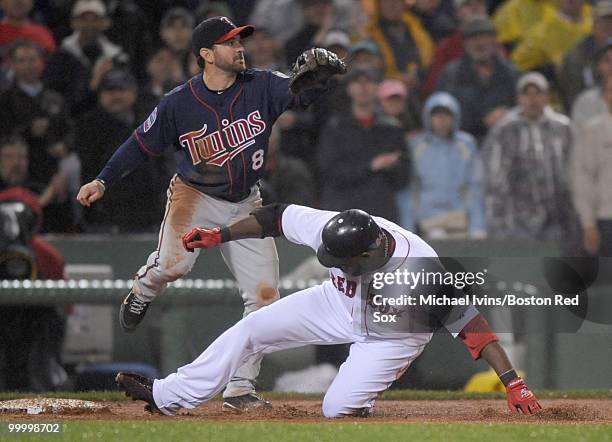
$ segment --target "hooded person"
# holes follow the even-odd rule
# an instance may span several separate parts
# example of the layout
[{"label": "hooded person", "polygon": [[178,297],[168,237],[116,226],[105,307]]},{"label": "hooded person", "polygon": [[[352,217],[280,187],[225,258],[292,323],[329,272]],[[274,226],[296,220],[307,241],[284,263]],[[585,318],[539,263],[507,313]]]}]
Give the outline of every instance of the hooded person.
[{"label": "hooded person", "polygon": [[470,134],[459,130],[461,111],[458,101],[451,94],[440,92],[432,95],[425,104],[422,117],[424,129],[410,141],[413,171],[411,186],[398,194],[401,224],[406,229],[420,232],[425,238],[481,238],[485,236],[484,207],[482,188],[482,164],[476,141]]}]

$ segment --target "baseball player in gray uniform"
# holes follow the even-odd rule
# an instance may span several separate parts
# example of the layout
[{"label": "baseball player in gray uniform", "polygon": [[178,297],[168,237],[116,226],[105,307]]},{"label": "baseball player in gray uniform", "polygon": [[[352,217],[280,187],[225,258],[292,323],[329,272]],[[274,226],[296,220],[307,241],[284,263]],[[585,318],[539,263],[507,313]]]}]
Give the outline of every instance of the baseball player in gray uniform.
[{"label": "baseball player in gray uniform", "polygon": [[[369,292],[374,275],[381,272],[388,274],[411,268],[406,264],[412,257],[438,260],[435,251],[418,236],[382,218],[373,217],[362,211],[353,209],[338,213],[318,210],[302,206],[275,204],[256,209],[247,218],[232,224],[209,229],[196,228],[182,236],[185,250],[215,247],[237,239],[285,236],[289,241],[311,247],[322,264],[329,268],[330,280],[288,296],[247,316],[220,336],[196,359],[163,379],[150,380],[132,373],[118,373],[115,380],[133,399],[147,401],[147,409],[174,416],[180,408],[193,408],[215,396],[244,361],[253,356],[313,344],[323,345],[351,343],[350,353],[327,392],[322,407],[323,416],[369,415],[377,395],[389,387],[421,353],[431,338],[434,330],[409,324],[391,334],[383,328],[371,329],[364,313],[369,305]],[[472,305],[446,315],[442,324],[455,336],[461,338],[474,358],[484,358],[495,370],[506,387],[509,408],[514,412],[533,413],[541,408],[534,395],[515,371],[487,322]]]},{"label": "baseball player in gray uniform", "polygon": [[[298,58],[292,77],[273,71],[246,69],[242,39],[250,36],[255,28],[249,25],[238,27],[225,17],[213,17],[201,22],[193,31],[193,50],[203,71],[166,95],[152,113],[116,151],[95,180],[82,186],[77,198],[85,207],[102,198],[107,189],[152,156],[160,155],[171,145],[175,150],[177,173],[171,180],[167,193],[167,204],[159,235],[158,247],[136,274],[133,287],[120,308],[120,323],[125,331],[132,332],[140,324],[154,298],[163,292],[169,282],[175,281],[190,271],[199,253],[186,253],[181,243],[181,234],[195,226],[212,227],[233,222],[247,216],[255,208],[261,205],[258,183],[264,173],[269,139],[273,123],[285,110],[310,105],[324,90],[322,86],[332,74],[345,72],[344,63],[331,52],[318,48],[307,51]],[[243,240],[219,245],[223,259],[237,280],[242,292],[245,316],[258,309],[257,299],[273,300],[279,298],[277,289],[279,276],[277,252],[272,238]],[[235,372],[224,393],[224,408],[244,410],[270,404],[255,395],[254,380],[259,371],[261,356],[253,355]]]}]

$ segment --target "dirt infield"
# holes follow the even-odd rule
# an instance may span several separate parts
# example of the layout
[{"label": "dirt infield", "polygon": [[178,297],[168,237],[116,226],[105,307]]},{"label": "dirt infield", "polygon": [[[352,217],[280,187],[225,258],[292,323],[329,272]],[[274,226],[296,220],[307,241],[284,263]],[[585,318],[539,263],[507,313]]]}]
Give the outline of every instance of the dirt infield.
[{"label": "dirt infield", "polygon": [[[377,402],[374,415],[367,418],[347,418],[340,421],[377,422],[484,423],[533,424],[545,423],[564,424],[612,424],[612,399],[552,399],[540,401],[545,410],[533,416],[510,416],[503,400],[409,400],[405,401],[381,400]],[[3,413],[1,418],[15,420],[60,420],[64,421],[77,420],[107,420],[111,421],[132,420],[172,420],[230,422],[235,421],[320,422],[334,422],[321,417],[321,402],[313,400],[276,400],[272,410],[240,414],[222,411],[221,401],[214,401],[193,410],[183,411],[176,418],[149,414],[143,410],[143,402],[120,401],[95,403],[104,406],[97,410],[80,409],[51,414],[33,415],[14,413]]]}]

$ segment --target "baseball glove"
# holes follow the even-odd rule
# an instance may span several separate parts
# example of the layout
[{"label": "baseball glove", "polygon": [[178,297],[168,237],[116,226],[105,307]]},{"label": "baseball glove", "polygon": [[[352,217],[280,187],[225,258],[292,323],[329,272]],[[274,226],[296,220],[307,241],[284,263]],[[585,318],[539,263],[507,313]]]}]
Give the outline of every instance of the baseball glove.
[{"label": "baseball glove", "polygon": [[298,57],[292,69],[292,74],[290,78],[289,86],[292,93],[297,95],[306,90],[311,88],[324,86],[333,75],[346,73],[347,68],[344,62],[338,58],[336,54],[323,48],[314,48],[306,51]]}]

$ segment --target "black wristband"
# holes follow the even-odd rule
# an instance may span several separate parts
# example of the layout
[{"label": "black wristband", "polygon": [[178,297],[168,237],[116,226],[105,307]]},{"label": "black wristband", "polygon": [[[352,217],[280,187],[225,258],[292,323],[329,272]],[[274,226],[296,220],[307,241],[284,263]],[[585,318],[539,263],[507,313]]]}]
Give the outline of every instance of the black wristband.
[{"label": "black wristband", "polygon": [[262,230],[260,238],[271,237],[277,237],[282,235],[282,228],[281,224],[282,214],[288,206],[287,204],[275,203],[254,209],[250,214],[254,216],[259,225],[261,226]]},{"label": "black wristband", "polygon": [[221,242],[222,243],[223,243],[231,241],[231,234],[230,230],[228,226],[223,226],[220,228]]},{"label": "black wristband", "polygon": [[518,375],[514,369],[511,369],[501,374],[499,377],[502,383],[506,386],[512,381],[517,378],[518,378]]}]

